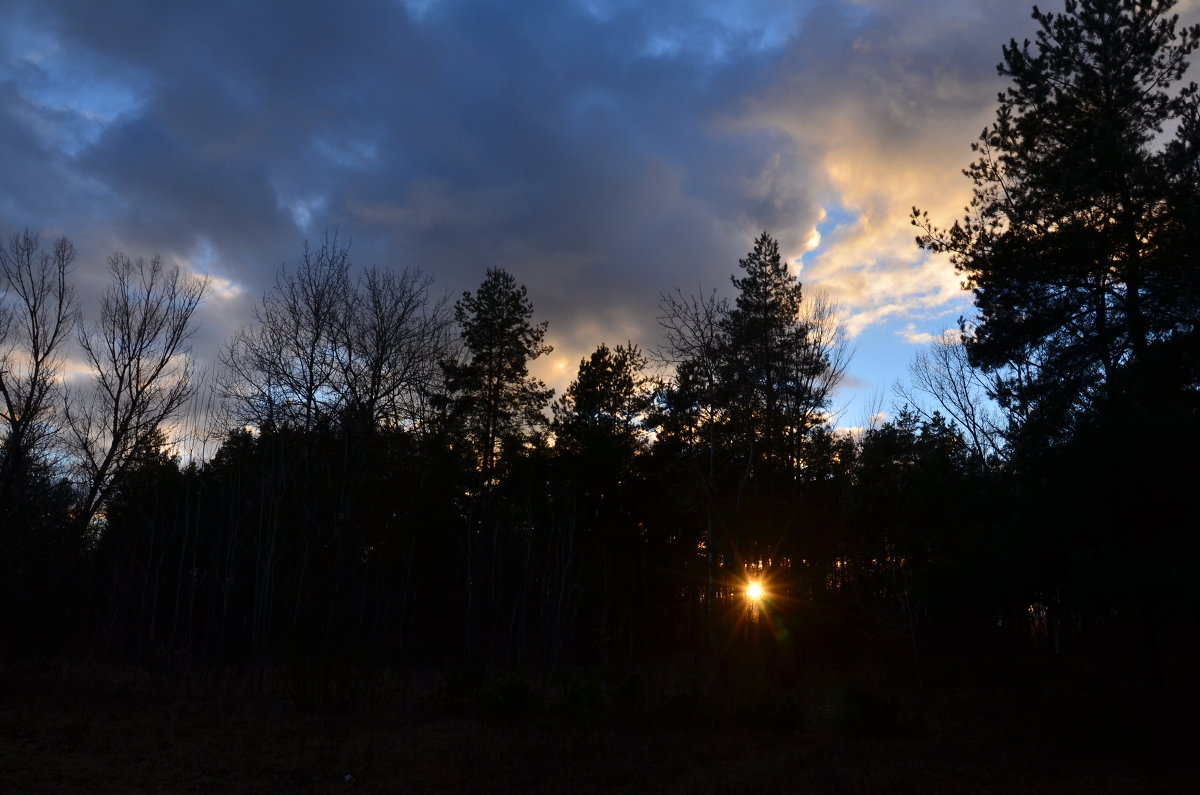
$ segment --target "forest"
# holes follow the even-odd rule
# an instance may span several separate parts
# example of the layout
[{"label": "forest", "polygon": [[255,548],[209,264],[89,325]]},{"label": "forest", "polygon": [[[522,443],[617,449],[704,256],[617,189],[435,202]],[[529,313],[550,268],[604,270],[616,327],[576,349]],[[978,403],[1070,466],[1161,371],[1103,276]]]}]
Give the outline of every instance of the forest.
[{"label": "forest", "polygon": [[[660,344],[600,341],[561,395],[531,375],[531,364],[551,350],[518,271],[496,266],[457,300],[440,299],[433,277],[415,268],[362,267],[335,233],[303,246],[203,380],[188,346],[207,284],[161,263],[114,253],[98,316],[83,319],[74,294],[72,243],[16,230],[0,253],[0,665],[27,672],[63,666],[144,672],[258,693],[281,689],[314,700],[358,697],[382,678],[440,672],[452,692],[498,681],[495,702],[509,709],[537,682],[583,670],[634,689],[665,666],[700,690],[789,692],[834,674],[897,682],[917,688],[984,679],[1000,668],[1159,687],[1193,681],[1199,628],[1194,450],[1200,442],[1200,93],[1184,79],[1200,28],[1178,28],[1169,2],[1078,0],[1059,13],[1036,11],[1037,39],[1004,46],[997,117],[973,145],[973,202],[947,227],[913,208],[916,245],[951,261],[975,301],[959,332],[917,354],[890,418],[851,433],[835,428],[836,390],[851,353],[835,309],[805,291],[768,232],[755,238],[724,290],[659,298]],[[863,733],[902,721],[886,696],[858,703]],[[218,440],[207,458],[183,453],[198,434]],[[85,360],[89,378],[67,380],[66,358]]]}]

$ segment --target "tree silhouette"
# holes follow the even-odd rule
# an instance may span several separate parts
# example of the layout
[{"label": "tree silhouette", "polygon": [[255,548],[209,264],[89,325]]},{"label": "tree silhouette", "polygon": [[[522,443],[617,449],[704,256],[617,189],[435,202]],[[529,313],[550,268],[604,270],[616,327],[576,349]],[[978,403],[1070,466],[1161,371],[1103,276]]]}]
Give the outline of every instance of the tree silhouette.
[{"label": "tree silhouette", "polygon": [[753,250],[738,263],[745,275],[730,277],[738,292],[735,303],[725,322],[727,334],[724,366],[729,409],[735,426],[744,438],[747,478],[757,468],[765,470],[794,463],[796,446],[786,444],[802,436],[818,418],[813,415],[821,407],[826,395],[812,395],[808,388],[814,377],[829,365],[820,351],[810,356],[806,329],[800,318],[803,295],[800,281],[792,276],[780,255],[778,243],[764,232],[755,240]]},{"label": "tree silhouette", "polygon": [[347,423],[359,431],[373,431],[383,427],[418,429],[430,417],[429,403],[437,384],[437,365],[449,347],[449,317],[444,300],[430,300],[431,278],[417,270],[394,271],[373,265],[352,282],[349,247],[340,245],[336,235],[327,235],[315,249],[306,242],[294,272],[283,268],[256,311],[257,326],[242,329],[229,344],[222,357],[227,369],[223,387],[233,400],[240,419],[259,428],[284,425],[306,429]]},{"label": "tree silhouette", "polygon": [[[721,398],[722,354],[726,348],[725,325],[729,310],[728,301],[714,292],[704,296],[685,296],[678,291],[660,296],[658,321],[664,332],[664,340],[657,353],[658,361],[673,368],[673,379],[659,390],[655,418],[659,430],[656,451],[675,466],[665,468],[671,478],[687,473],[681,480],[699,485],[705,527],[700,542],[705,555],[704,598],[709,646],[716,649],[713,609],[716,581],[718,534],[718,464],[720,429],[723,423]],[[696,542],[685,534],[683,548],[689,551]],[[683,473],[670,471],[682,467]]]},{"label": "tree silhouette", "polygon": [[1122,615],[1138,615],[1148,669],[1158,677],[1156,625],[1163,615],[1195,601],[1172,562],[1196,555],[1194,534],[1183,531],[1176,517],[1190,512],[1181,468],[1152,466],[1197,443],[1200,396],[1198,231],[1200,227],[1200,185],[1195,178],[1200,150],[1200,91],[1194,83],[1181,84],[1190,56],[1200,44],[1200,25],[1179,30],[1173,0],[1067,0],[1064,13],[1032,12],[1039,27],[1035,41],[1005,45],[999,72],[1011,82],[999,99],[996,120],[973,146],[979,157],[967,171],[975,191],[964,220],[940,230],[914,208],[921,247],[948,254],[973,291],[978,318],[963,337],[971,363],[995,374],[993,393],[1008,413],[1013,485],[1005,538],[997,550],[1012,562],[1013,578],[1027,584],[1020,598],[1043,605],[1057,627],[1071,597]]},{"label": "tree silhouette", "polygon": [[996,120],[972,147],[980,155],[967,171],[975,194],[962,222],[940,230],[914,209],[914,222],[924,230],[917,243],[931,251],[947,253],[974,293],[978,320],[966,342],[972,363],[1003,373],[996,394],[1015,420],[1044,440],[1062,439],[1099,405],[1139,386],[1127,374],[1150,369],[1154,359],[1172,358],[1178,385],[1194,390],[1200,381],[1194,357],[1180,351],[1193,348],[1200,283],[1195,242],[1199,185],[1193,177],[1200,152],[1200,100],[1195,83],[1177,87],[1200,40],[1200,25],[1177,31],[1177,18],[1166,16],[1175,0],[1068,0],[1064,14],[1033,11],[1039,28],[1034,44],[1009,42],[998,70],[1012,82],[1000,97]]},{"label": "tree silhouette", "polygon": [[524,286],[518,285],[513,275],[502,269],[490,269],[476,293],[466,292],[454,307],[455,318],[460,327],[464,353],[460,359],[443,361],[452,413],[475,452],[481,470],[487,477],[496,470],[505,449],[518,448],[548,424],[544,412],[553,394],[541,381],[529,375],[529,362],[552,351],[551,346],[543,344],[547,323],[532,324],[533,309]]},{"label": "tree silhouette", "polygon": [[651,404],[651,381],[644,373],[647,361],[636,345],[630,343],[611,349],[603,343],[586,359],[581,360],[576,378],[559,401],[553,405],[556,448],[575,454],[590,454],[614,463],[626,461],[646,443],[640,425]]},{"label": "tree silhouette", "polygon": [[109,257],[110,285],[102,300],[98,324],[81,332],[79,342],[93,371],[93,388],[68,404],[69,441],[81,472],[83,494],[78,513],[80,524],[86,528],[108,497],[116,480],[124,474],[137,452],[180,411],[193,392],[192,359],[187,343],[194,331],[192,317],[203,296],[207,282],[184,275],[177,268],[167,269],[158,258],[132,260],[119,252]]},{"label": "tree silhouette", "polygon": [[477,292],[465,292],[453,309],[460,330],[461,356],[441,361],[446,393],[439,398],[444,412],[441,437],[469,469],[460,474],[464,535],[462,580],[468,613],[463,624],[467,658],[474,659],[481,635],[492,655],[518,653],[531,583],[529,576],[512,576],[517,572],[527,572],[533,561],[532,537],[526,530],[533,522],[536,498],[544,498],[544,481],[536,474],[538,456],[548,422],[545,412],[554,391],[529,374],[529,363],[552,349],[543,342],[547,323],[535,324],[526,288],[504,269],[489,269]]},{"label": "tree silhouette", "polygon": [[[75,249],[65,237],[58,240],[51,251],[42,251],[38,237],[28,230],[12,236],[6,246],[0,247],[0,435],[0,522],[11,534],[27,522],[18,520],[18,514],[37,513],[37,504],[54,482],[52,458],[57,436],[62,395],[59,380],[64,346],[69,340],[77,320],[73,290],[67,281]],[[9,539],[0,540],[1,549]]]},{"label": "tree silhouette", "polygon": [[437,366],[449,347],[451,323],[445,300],[430,301],[429,294],[432,278],[416,270],[405,270],[398,273],[372,266],[365,272],[350,295],[336,332],[334,348],[337,370],[334,386],[339,395],[343,420],[363,428],[392,427],[418,430],[431,415],[429,403],[437,384]]},{"label": "tree silhouette", "polygon": [[28,654],[50,653],[65,644],[61,633],[55,633],[55,622],[44,620],[68,612],[73,592],[70,585],[78,576],[76,536],[69,521],[75,498],[64,457],[62,432],[62,361],[77,321],[74,292],[68,280],[75,251],[66,237],[58,239],[50,250],[43,249],[36,234],[26,230],[13,235],[0,249],[0,609],[8,618],[0,632],[0,645],[25,649]]},{"label": "tree silhouette", "polygon": [[288,425],[310,430],[333,421],[341,406],[341,396],[334,386],[338,371],[337,340],[339,330],[345,326],[349,291],[349,248],[339,245],[336,235],[327,237],[314,249],[305,242],[295,273],[281,267],[273,290],[265,295],[255,313],[258,327],[244,329],[235,336],[223,358],[230,374],[224,387],[236,402],[242,420],[260,427]]},{"label": "tree silhouette", "polygon": [[[788,523],[784,520],[792,476],[801,466],[805,441],[813,429],[825,422],[831,393],[840,379],[845,362],[841,336],[828,306],[820,303],[815,310],[808,311],[799,279],[791,274],[775,240],[764,231],[755,241],[752,251],[738,263],[744,275],[730,279],[738,291],[735,304],[723,322],[726,330],[722,355],[723,401],[731,450],[741,469],[736,500],[735,548],[744,530],[770,525],[783,532]],[[767,539],[754,531],[747,541],[778,543],[780,535]]]},{"label": "tree silhouette", "polygon": [[[909,366],[909,385],[899,381],[894,388],[898,398],[921,414],[924,419],[931,420],[934,413],[941,413],[961,429],[978,465],[990,465],[998,460],[1003,450],[1003,433],[1002,418],[987,396],[992,387],[987,375],[979,369],[971,366],[960,334],[945,334],[915,354]],[[937,406],[931,410],[924,407],[920,394],[932,399]]]}]

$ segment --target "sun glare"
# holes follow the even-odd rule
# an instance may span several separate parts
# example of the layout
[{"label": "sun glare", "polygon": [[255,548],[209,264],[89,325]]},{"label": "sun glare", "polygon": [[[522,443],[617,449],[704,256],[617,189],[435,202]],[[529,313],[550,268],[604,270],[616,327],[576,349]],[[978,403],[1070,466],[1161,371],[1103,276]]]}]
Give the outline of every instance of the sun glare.
[{"label": "sun glare", "polygon": [[752,601],[758,601],[762,599],[764,594],[762,584],[757,581],[750,581],[747,586],[746,591],[747,598]]}]

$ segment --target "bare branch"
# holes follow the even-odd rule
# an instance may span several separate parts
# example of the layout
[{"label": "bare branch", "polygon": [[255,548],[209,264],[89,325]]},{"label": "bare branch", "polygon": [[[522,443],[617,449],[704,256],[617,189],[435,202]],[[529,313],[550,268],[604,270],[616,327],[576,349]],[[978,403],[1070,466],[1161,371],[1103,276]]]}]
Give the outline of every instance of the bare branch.
[{"label": "bare branch", "polygon": [[0,504],[12,506],[27,496],[23,492],[34,484],[37,474],[45,469],[57,434],[62,349],[76,322],[74,293],[67,281],[75,251],[66,237],[57,240],[52,251],[42,251],[38,237],[27,229],[11,237],[6,247],[0,247],[0,433],[4,434],[0,446]]},{"label": "bare branch", "polygon": [[989,397],[990,387],[981,371],[971,366],[960,335],[948,333],[930,343],[928,347],[917,352],[909,366],[911,386],[898,382],[894,388],[895,394],[928,420],[933,414],[920,395],[932,398],[938,410],[961,429],[974,455],[981,461],[990,461],[999,456],[1003,445],[1001,416],[993,407]]},{"label": "bare branch", "polygon": [[91,392],[66,405],[71,444],[76,453],[86,494],[79,508],[80,522],[86,527],[108,497],[116,480],[124,473],[133,454],[180,412],[193,390],[192,376],[193,362],[187,343],[194,331],[191,319],[203,296],[207,281],[183,276],[177,268],[165,269],[160,258],[131,260],[119,251],[109,258],[110,286],[102,300],[99,322],[80,334],[79,343],[94,374]]}]

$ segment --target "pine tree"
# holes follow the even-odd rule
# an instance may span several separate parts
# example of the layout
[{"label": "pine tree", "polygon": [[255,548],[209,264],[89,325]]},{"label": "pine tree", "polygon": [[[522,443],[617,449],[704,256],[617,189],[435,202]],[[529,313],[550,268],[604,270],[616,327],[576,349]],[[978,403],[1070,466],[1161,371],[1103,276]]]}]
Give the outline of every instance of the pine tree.
[{"label": "pine tree", "polygon": [[974,183],[974,196],[964,219],[947,230],[932,227],[926,215],[914,210],[914,223],[924,230],[917,243],[933,252],[947,252],[973,292],[978,316],[966,339],[972,364],[1003,373],[997,395],[1016,423],[1042,439],[1066,438],[1100,406],[1148,389],[1162,391],[1164,373],[1179,387],[1194,391],[1200,380],[1194,348],[1200,289],[1196,242],[1200,185],[1195,178],[1200,150],[1200,110],[1195,83],[1178,86],[1200,39],[1200,25],[1177,31],[1177,17],[1167,15],[1175,0],[1067,0],[1064,13],[1032,12],[1039,26],[1035,41],[1005,45],[998,71],[1012,83],[1000,96],[996,120],[973,146],[979,158],[965,171]]},{"label": "pine tree", "polygon": [[624,459],[632,455],[644,442],[639,419],[650,410],[651,398],[650,379],[643,374],[647,361],[636,345],[630,343],[611,348],[602,343],[587,359],[581,360],[577,376],[561,399],[554,406],[554,426],[557,447],[567,452],[597,455],[602,453]]},{"label": "pine tree", "polygon": [[460,327],[465,356],[458,360],[442,362],[449,392],[451,413],[475,451],[480,469],[486,475],[493,473],[499,464],[504,450],[522,445],[546,426],[545,410],[554,392],[541,381],[529,375],[529,362],[553,350],[543,342],[547,323],[531,323],[533,309],[524,286],[518,285],[513,275],[502,269],[490,269],[476,293],[465,292],[454,308],[455,318]]},{"label": "pine tree", "polygon": [[1193,589],[1176,564],[1196,556],[1195,534],[1189,529],[1191,469],[1162,465],[1200,440],[1200,268],[1197,261],[1200,226],[1200,91],[1195,83],[1181,83],[1200,38],[1200,25],[1179,29],[1174,0],[1066,0],[1064,13],[1032,12],[1039,28],[1035,40],[1005,45],[999,72],[1011,82],[1000,97],[996,120],[973,146],[979,157],[966,171],[975,194],[962,222],[940,230],[914,209],[921,247],[948,254],[974,294],[977,321],[964,335],[970,362],[996,374],[995,394],[1009,414],[1016,490],[1004,534],[1014,572],[1027,584],[1022,600],[1047,592],[1136,611],[1145,629],[1143,648],[1148,671],[1160,676],[1155,624],[1175,609],[1194,609]]},{"label": "pine tree", "polygon": [[791,274],[775,240],[764,231],[755,242],[752,251],[738,263],[745,275],[730,277],[738,292],[735,305],[724,321],[726,346],[722,356],[727,409],[748,471],[757,467],[763,476],[780,467],[795,467],[799,462],[801,443],[811,429],[823,421],[829,394],[840,372],[835,362],[836,331],[823,309],[814,313],[805,302],[801,282]]}]

